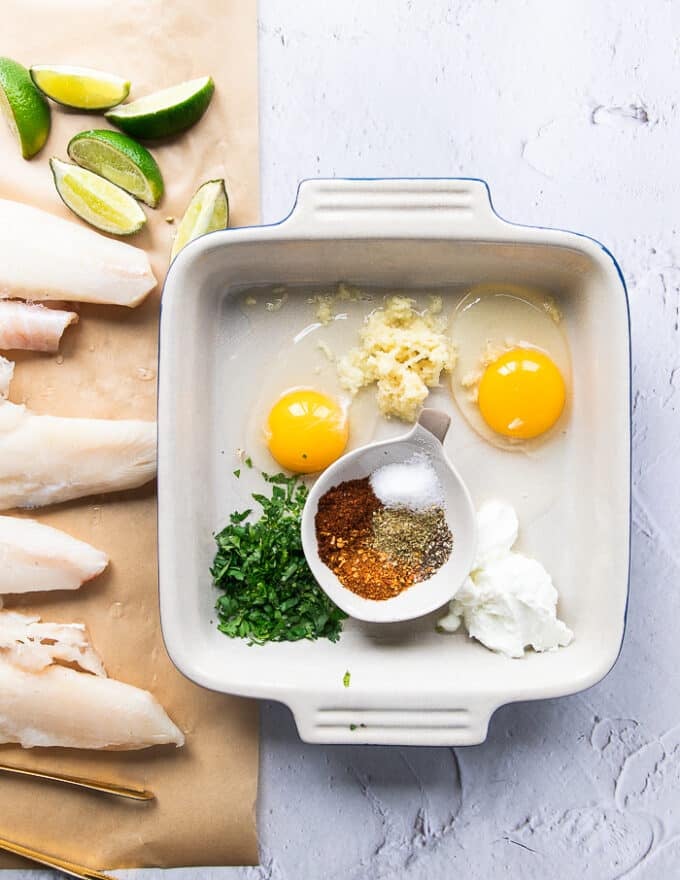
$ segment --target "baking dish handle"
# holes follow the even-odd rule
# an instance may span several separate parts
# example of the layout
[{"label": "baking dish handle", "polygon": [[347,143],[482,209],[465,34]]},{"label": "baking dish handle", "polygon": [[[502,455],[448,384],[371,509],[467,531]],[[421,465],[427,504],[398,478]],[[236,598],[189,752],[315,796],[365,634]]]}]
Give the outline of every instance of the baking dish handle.
[{"label": "baking dish handle", "polygon": [[399,237],[484,238],[489,239],[506,237],[505,224],[494,211],[486,183],[480,180],[461,178],[404,179],[320,179],[303,181],[299,187],[295,206],[284,226],[308,237]]},{"label": "baking dish handle", "polygon": [[299,701],[287,701],[294,715],[301,740],[312,743],[343,744],[370,744],[459,746],[481,744],[486,738],[490,719],[498,704],[482,700],[465,700],[449,705],[423,703],[422,695],[401,695],[401,699],[393,699],[378,707],[374,696],[365,703],[358,694],[354,698],[346,697],[331,701],[327,695]]}]

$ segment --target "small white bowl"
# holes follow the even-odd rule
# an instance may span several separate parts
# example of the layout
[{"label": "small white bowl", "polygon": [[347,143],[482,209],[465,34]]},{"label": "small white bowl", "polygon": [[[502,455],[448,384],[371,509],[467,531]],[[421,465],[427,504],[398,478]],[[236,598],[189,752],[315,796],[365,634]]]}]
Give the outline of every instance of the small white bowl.
[{"label": "small white bowl", "polygon": [[[477,533],[475,511],[467,487],[444,451],[442,443],[450,422],[448,415],[435,410],[424,409],[417,424],[400,438],[369,444],[344,455],[323,472],[310,491],[303,513],[301,527],[302,544],[307,561],[317,581],[334,603],[353,618],[371,622],[396,622],[420,617],[442,606],[454,596],[471,570],[476,550]],[[426,454],[435,470],[444,490],[446,519],[453,536],[453,549],[448,559],[430,578],[414,584],[394,597],[383,600],[366,599],[346,588],[319,557],[315,523],[319,499],[332,487],[349,480],[365,478],[384,465],[407,461],[417,452]]]}]

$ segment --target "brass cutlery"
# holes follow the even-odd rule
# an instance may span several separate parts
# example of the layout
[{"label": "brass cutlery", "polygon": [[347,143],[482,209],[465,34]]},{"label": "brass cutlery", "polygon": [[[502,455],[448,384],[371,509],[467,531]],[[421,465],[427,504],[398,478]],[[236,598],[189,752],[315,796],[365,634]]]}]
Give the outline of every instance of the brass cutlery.
[{"label": "brass cutlery", "polygon": [[0,837],[0,850],[14,854],[40,864],[60,871],[70,876],[84,880],[117,880],[112,876],[92,870],[86,867],[59,857],[49,855],[29,847]]},{"label": "brass cutlery", "polygon": [[76,776],[27,769],[5,764],[0,764],[0,772],[3,772],[61,783],[125,798],[141,801],[153,800],[155,796],[152,792],[139,788],[119,785]]}]

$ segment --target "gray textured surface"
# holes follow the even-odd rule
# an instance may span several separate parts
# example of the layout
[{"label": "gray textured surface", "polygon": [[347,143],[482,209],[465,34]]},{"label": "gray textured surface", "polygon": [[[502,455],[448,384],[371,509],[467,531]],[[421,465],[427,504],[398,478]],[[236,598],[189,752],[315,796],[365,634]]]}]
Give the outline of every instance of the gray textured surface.
[{"label": "gray textured surface", "polygon": [[324,748],[301,745],[285,708],[264,706],[260,816],[263,866],[259,868],[169,872],[169,878],[316,880],[487,878],[499,874],[522,880],[588,878],[676,878],[680,872],[680,688],[678,507],[674,504],[680,472],[678,431],[680,268],[678,233],[680,122],[676,104],[680,70],[680,4],[674,1],[590,0],[377,0],[260,1],[263,219],[271,222],[289,212],[298,178],[321,175],[471,175],[488,179],[497,210],[507,219],[584,231],[605,242],[620,260],[630,290],[634,353],[634,482],[632,576],[627,634],[619,662],[604,682],[582,695],[551,702],[506,707],[495,713],[485,745],[467,749]]}]

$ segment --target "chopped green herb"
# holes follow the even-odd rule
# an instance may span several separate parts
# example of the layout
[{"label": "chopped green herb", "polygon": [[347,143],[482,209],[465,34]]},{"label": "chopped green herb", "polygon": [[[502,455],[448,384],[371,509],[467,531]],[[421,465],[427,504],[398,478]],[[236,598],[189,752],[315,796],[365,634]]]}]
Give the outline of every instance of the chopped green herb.
[{"label": "chopped green herb", "polygon": [[300,527],[302,511],[308,492],[307,488],[294,477],[262,475],[271,487],[271,497],[255,493],[252,497],[262,508],[261,518],[251,522],[246,522],[252,510],[231,513],[229,525],[214,537],[218,547],[211,571],[215,586],[224,592],[215,605],[220,619],[218,629],[230,637],[247,639],[253,644],[262,644],[268,641],[296,641],[302,639],[327,638],[332,641],[338,640],[346,614],[336,607],[317,584],[307,564],[302,547]]},{"label": "chopped green herb", "polygon": [[252,460],[250,456],[249,456],[244,459],[244,463],[248,468],[252,468],[253,464]]},{"label": "chopped green herb", "polygon": [[240,469],[237,469],[233,471],[233,475],[237,478],[240,478],[240,473],[241,473]]},{"label": "chopped green herb", "polygon": [[346,671],[343,677],[343,686],[347,689],[350,685],[350,683],[351,675],[349,671]]},{"label": "chopped green herb", "polygon": [[350,723],[349,728],[351,731],[355,731],[357,729],[357,725],[355,724],[351,724]]}]

